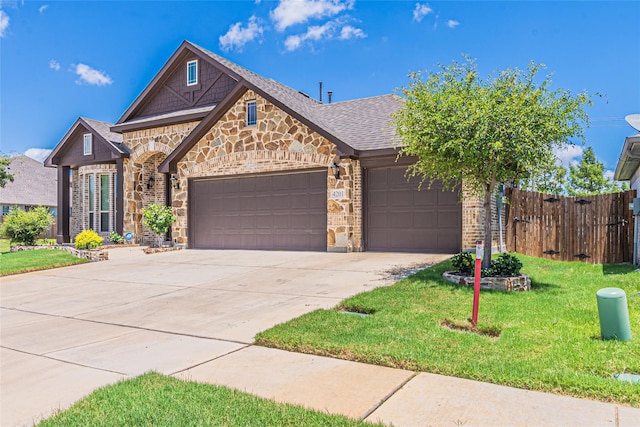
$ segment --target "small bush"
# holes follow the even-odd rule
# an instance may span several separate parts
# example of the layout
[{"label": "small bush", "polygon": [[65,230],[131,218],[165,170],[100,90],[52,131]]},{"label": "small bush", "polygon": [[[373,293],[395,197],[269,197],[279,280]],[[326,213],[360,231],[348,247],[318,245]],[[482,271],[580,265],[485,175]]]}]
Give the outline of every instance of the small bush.
[{"label": "small bush", "polygon": [[27,212],[16,208],[12,209],[9,214],[5,216],[5,220],[0,228],[0,235],[10,239],[12,243],[27,245],[35,245],[37,239],[54,221],[53,217],[46,207],[40,206]]},{"label": "small bush", "polygon": [[75,245],[76,249],[94,249],[100,246],[103,242],[103,238],[96,233],[95,231],[91,230],[84,230],[76,236],[75,241]]},{"label": "small bush", "polygon": [[516,257],[507,253],[501,253],[496,259],[492,261],[491,266],[491,274],[494,276],[512,277],[520,275],[520,271],[523,265],[520,260]]},{"label": "small bush", "polygon": [[115,231],[111,231],[109,237],[109,238],[111,242],[116,244],[120,244],[124,242],[124,237],[120,235],[116,232]]},{"label": "small bush", "polygon": [[458,272],[464,274],[474,274],[474,258],[472,254],[467,252],[462,252],[455,255],[451,260],[454,269]]}]

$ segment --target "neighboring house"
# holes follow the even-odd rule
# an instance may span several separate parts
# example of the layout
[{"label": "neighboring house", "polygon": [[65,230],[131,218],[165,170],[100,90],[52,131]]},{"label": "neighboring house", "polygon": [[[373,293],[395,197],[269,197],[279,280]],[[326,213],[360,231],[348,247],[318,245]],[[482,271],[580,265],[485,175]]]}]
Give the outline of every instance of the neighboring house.
[{"label": "neighboring house", "polygon": [[[640,198],[640,133],[626,138],[619,158],[614,176],[614,179],[620,181],[629,181],[631,189],[636,191],[636,195]],[[637,246],[640,239],[640,226],[635,229],[636,236],[634,240]],[[640,263],[640,250],[636,249],[636,258],[635,263]]]},{"label": "neighboring house", "polygon": [[7,182],[4,188],[0,188],[0,205],[2,209],[2,215],[6,215],[12,207],[17,207],[21,209],[28,210],[39,206],[43,206],[49,208],[51,213],[55,215],[57,207],[57,200],[56,196],[57,188],[57,176],[55,171],[46,167],[40,162],[24,155],[20,155],[13,158],[7,169],[14,178],[14,182]]},{"label": "neighboring house", "polygon": [[[476,239],[482,236],[481,201],[471,197],[460,202],[458,191],[443,191],[437,183],[418,192],[418,182],[406,183],[405,167],[416,159],[396,158],[390,114],[402,106],[399,98],[389,95],[325,104],[273,80],[264,78],[186,40],[114,125],[80,118],[55,148],[44,164],[58,168],[59,209],[72,208],[71,224],[60,221],[57,240],[67,242],[83,229],[92,228],[104,235],[110,231],[134,233],[136,242],[152,242],[152,234],[142,226],[142,209],[151,203],[172,205],[178,218],[169,233],[173,241],[191,248],[315,250],[344,252],[365,250],[454,252],[474,246]],[[69,193],[69,171],[74,185]]]}]

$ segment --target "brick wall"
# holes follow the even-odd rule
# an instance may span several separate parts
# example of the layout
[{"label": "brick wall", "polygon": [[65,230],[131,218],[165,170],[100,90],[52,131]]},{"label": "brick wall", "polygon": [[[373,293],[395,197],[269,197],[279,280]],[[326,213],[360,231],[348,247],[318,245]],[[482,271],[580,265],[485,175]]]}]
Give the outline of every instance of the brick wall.
[{"label": "brick wall", "polygon": [[[476,240],[484,240],[484,216],[483,199],[474,194],[463,186],[462,227],[462,249],[468,251],[475,250]],[[492,212],[491,216],[492,226],[492,247],[494,252],[498,252],[500,243],[498,218],[495,194],[492,197]],[[504,226],[506,222],[503,214],[502,221],[503,227],[502,232],[503,242],[506,242],[506,230]]]},{"label": "brick wall", "polygon": [[[94,207],[94,230],[104,238],[109,237],[109,232],[115,230],[115,216],[116,212],[115,193],[115,177],[117,172],[115,164],[99,164],[97,165],[83,166],[77,169],[72,170],[72,189],[71,204],[72,208],[71,227],[71,234],[72,240],[82,231],[90,228],[89,219],[89,177],[92,176],[94,185],[93,199]],[[108,213],[109,222],[106,227],[108,231],[104,232],[100,231],[101,227],[100,193],[101,189],[100,182],[100,176],[108,175],[109,206]]]}]

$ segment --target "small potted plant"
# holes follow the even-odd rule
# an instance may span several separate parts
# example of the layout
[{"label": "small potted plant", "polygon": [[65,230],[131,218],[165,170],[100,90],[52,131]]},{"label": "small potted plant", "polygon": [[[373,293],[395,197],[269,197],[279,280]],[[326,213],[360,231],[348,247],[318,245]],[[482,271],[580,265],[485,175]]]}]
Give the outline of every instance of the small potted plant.
[{"label": "small potted plant", "polygon": [[163,237],[167,232],[177,217],[172,211],[170,206],[165,206],[151,203],[143,211],[143,225],[157,235],[157,248],[162,246]]}]

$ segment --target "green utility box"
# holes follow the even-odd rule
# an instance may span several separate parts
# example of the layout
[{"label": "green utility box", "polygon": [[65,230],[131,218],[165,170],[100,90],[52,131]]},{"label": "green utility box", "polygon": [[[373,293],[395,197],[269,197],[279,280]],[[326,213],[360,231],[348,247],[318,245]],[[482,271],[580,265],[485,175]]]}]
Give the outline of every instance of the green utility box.
[{"label": "green utility box", "polygon": [[630,323],[628,311],[627,300],[624,290],[617,288],[604,288],[597,291],[596,295],[599,315],[602,339],[616,339],[620,341],[631,341],[631,336]]}]

